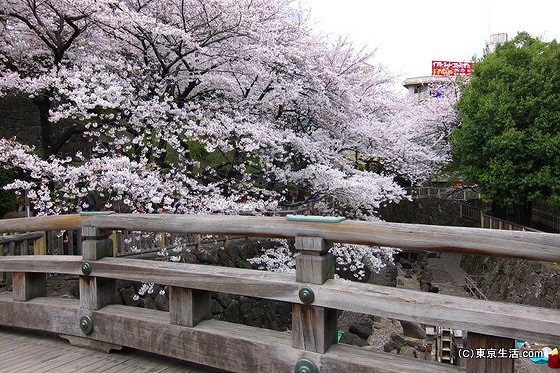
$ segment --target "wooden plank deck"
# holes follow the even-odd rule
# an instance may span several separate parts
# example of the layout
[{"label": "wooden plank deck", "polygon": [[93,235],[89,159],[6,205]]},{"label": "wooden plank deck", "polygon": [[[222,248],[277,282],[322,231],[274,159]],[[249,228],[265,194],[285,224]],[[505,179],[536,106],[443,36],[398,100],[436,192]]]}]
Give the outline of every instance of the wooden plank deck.
[{"label": "wooden plank deck", "polygon": [[135,372],[194,373],[217,373],[223,371],[137,350],[124,348],[120,351],[113,351],[109,354],[72,346],[66,340],[55,335],[13,328],[0,327],[0,373],[33,373],[54,372],[58,373],[71,372],[85,372],[124,373]]}]

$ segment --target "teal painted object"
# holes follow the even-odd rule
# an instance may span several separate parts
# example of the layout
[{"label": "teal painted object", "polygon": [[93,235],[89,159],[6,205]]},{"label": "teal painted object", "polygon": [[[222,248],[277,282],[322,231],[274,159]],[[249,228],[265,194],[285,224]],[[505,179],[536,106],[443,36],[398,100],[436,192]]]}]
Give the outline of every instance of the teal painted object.
[{"label": "teal painted object", "polygon": [[[529,358],[533,363],[538,364],[547,364],[549,359],[547,354],[544,354],[544,352],[542,357],[531,357]],[[516,341],[516,345],[517,349],[519,349],[525,345],[527,345],[527,342],[521,341]]]},{"label": "teal painted object", "polygon": [[286,216],[286,220],[293,221],[310,222],[337,223],[346,220],[346,217],[328,216],[305,215],[297,215],[289,214],[287,215]]},{"label": "teal painted object", "polygon": [[115,213],[115,211],[83,211],[79,213],[82,216],[86,216],[103,215],[110,215]]}]

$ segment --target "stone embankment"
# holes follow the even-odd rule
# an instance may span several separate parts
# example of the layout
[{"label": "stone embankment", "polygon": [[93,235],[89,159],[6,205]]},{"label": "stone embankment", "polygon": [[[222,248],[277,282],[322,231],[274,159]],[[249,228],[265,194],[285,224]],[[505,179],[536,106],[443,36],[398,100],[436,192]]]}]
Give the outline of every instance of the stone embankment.
[{"label": "stone embankment", "polygon": [[461,265],[476,281],[480,289],[489,300],[493,300],[551,308],[560,309],[560,265],[526,260],[469,255],[463,255]]},{"label": "stone embankment", "polygon": [[[421,359],[435,360],[435,356],[426,351],[426,334],[423,325],[402,320],[396,320],[373,316],[343,312],[339,320],[339,327],[344,333],[340,342],[360,346],[367,349]],[[420,291],[422,283],[433,281],[435,278],[429,265],[432,254],[408,253],[395,258],[395,265],[390,264],[377,274],[372,274],[368,282],[372,284],[410,289]]]}]

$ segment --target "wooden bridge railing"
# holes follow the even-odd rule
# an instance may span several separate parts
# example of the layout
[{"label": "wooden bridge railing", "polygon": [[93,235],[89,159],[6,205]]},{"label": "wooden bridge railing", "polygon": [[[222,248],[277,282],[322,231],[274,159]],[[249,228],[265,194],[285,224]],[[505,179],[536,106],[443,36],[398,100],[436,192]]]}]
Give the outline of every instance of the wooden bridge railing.
[{"label": "wooden bridge railing", "polygon": [[[0,247],[4,250],[0,250],[0,255],[7,255],[11,256],[18,255],[26,255],[30,253],[30,242],[33,241],[33,246],[36,246],[35,242],[43,238],[44,236],[43,232],[26,232],[28,233],[18,234],[0,235]],[[12,279],[11,273],[1,272],[0,270],[0,287],[4,286],[11,289]],[[36,247],[33,247],[33,251],[35,251]]]},{"label": "wooden bridge railing", "polygon": [[[463,368],[370,351],[337,343],[337,310],[345,310],[432,325],[438,325],[468,331],[468,348],[495,347],[514,348],[514,338],[560,345],[560,310],[458,297],[333,279],[334,265],[332,256],[327,251],[332,241],[443,252],[448,251],[512,257],[544,261],[560,261],[560,236],[555,234],[402,224],[347,221],[337,223],[288,221],[282,218],[268,217],[155,215],[133,215],[115,214],[104,216],[58,216],[16,219],[0,221],[0,232],[20,232],[43,230],[82,229],[82,256],[21,256],[0,258],[0,271],[13,271],[13,293],[0,294],[0,324],[59,333],[75,344],[106,350],[126,346],[233,371],[302,372],[363,372],[462,372]],[[108,234],[113,230],[122,230],[251,236],[293,239],[300,254],[297,258],[295,275],[252,270],[110,257],[112,244]],[[292,334],[278,332],[214,320],[210,320],[210,292],[219,292],[284,301],[292,304]],[[169,312],[129,307],[117,304],[117,279],[150,282],[169,285]],[[46,297],[46,273],[77,274],[80,278],[80,300]],[[514,366],[511,359],[468,359],[466,372],[490,372]]]}]

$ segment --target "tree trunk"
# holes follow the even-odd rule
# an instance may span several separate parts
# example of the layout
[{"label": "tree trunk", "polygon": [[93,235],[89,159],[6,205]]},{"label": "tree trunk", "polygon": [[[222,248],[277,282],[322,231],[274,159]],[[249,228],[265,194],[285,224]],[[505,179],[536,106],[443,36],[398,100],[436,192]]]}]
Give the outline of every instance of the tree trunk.
[{"label": "tree trunk", "polygon": [[34,99],[34,104],[38,107],[40,119],[41,131],[41,138],[42,158],[46,160],[52,155],[52,125],[49,119],[50,109],[50,95],[43,95]]},{"label": "tree trunk", "polygon": [[491,206],[491,212],[492,216],[498,218],[502,219],[507,220],[507,208],[500,205],[494,202],[493,202]]},{"label": "tree trunk", "polygon": [[516,218],[517,222],[522,225],[529,227],[531,227],[532,206],[532,202],[525,199],[524,203],[519,204],[515,206]]}]

